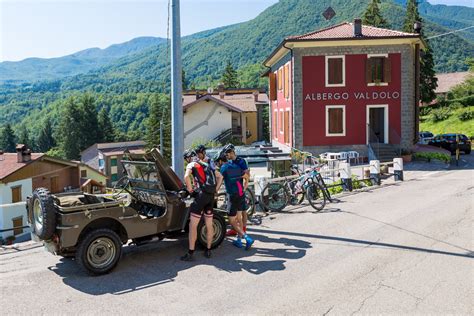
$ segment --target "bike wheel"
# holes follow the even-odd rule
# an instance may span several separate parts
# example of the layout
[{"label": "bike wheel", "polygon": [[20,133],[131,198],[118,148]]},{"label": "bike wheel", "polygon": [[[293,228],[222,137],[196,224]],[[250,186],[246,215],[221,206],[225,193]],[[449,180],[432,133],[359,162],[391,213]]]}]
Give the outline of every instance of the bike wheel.
[{"label": "bike wheel", "polygon": [[222,193],[218,193],[215,197],[214,209],[221,212],[227,213],[227,202],[228,204],[227,198],[227,194],[224,192],[220,192]]},{"label": "bike wheel", "polygon": [[245,191],[245,199],[246,207],[247,207],[245,211],[246,211],[248,217],[251,218],[255,211],[255,197],[252,191],[248,188]]},{"label": "bike wheel", "polygon": [[302,203],[305,197],[305,193],[303,189],[301,187],[298,192],[294,192],[296,191],[293,187],[290,192],[289,203],[289,204],[294,206],[299,205]]},{"label": "bike wheel", "polygon": [[262,192],[262,201],[264,205],[268,210],[273,211],[280,211],[287,206],[289,200],[289,196],[286,188],[282,184],[278,183],[268,183],[265,187]]},{"label": "bike wheel", "polygon": [[320,185],[316,183],[311,183],[307,189],[306,194],[307,199],[309,203],[315,210],[320,211],[325,207],[326,201],[325,195],[323,191],[324,190]]}]

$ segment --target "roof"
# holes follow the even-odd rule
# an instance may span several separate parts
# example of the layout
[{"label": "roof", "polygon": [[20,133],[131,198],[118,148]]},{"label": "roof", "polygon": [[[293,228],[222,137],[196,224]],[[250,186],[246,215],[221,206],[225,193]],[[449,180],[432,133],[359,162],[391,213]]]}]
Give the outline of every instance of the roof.
[{"label": "roof", "polygon": [[146,144],[145,141],[139,140],[137,141],[120,142],[102,143],[96,143],[81,151],[81,157],[84,152],[85,152],[92,148],[96,148],[97,150],[112,149],[123,149],[123,150],[130,147],[145,147]]},{"label": "roof", "polygon": [[435,91],[435,93],[445,93],[455,86],[465,81],[468,77],[470,73],[471,72],[457,72],[453,73],[442,73],[436,74],[438,86]]},{"label": "roof", "polygon": [[17,154],[15,153],[4,153],[4,154],[0,156],[0,170],[0,180],[1,180],[19,170],[25,166],[30,164],[34,162],[36,160],[44,155],[43,153],[32,153],[31,156],[31,160],[27,162],[23,162],[21,163],[17,162]]},{"label": "roof", "polygon": [[[356,36],[354,33],[354,23],[345,22],[335,25],[308,33],[300,35],[286,37],[272,53],[266,59],[263,64],[268,67],[268,64],[278,53],[282,49],[290,50],[291,48],[284,45],[288,43],[308,42],[354,40],[369,40],[392,39],[417,39],[421,41],[422,45],[424,45],[422,40],[420,34],[403,32],[389,29],[384,29],[366,25],[362,25],[361,36]],[[279,60],[280,56],[275,60]]]},{"label": "roof", "polygon": [[[102,152],[104,156],[110,156],[123,155],[125,149],[122,150],[102,151]],[[128,153],[129,152],[133,154],[144,154],[147,152],[143,149],[128,149]]]},{"label": "roof", "polygon": [[354,33],[353,23],[345,22],[326,28],[301,35],[287,37],[285,40],[297,41],[298,40],[324,40],[347,39],[357,39],[390,38],[394,38],[419,37],[419,34],[415,33],[410,33],[364,25],[362,25],[362,36],[355,36]]},{"label": "roof", "polygon": [[199,103],[203,101],[209,101],[211,100],[236,112],[256,112],[257,110],[256,105],[261,104],[268,104],[268,96],[264,93],[259,93],[258,97],[258,101],[256,102],[253,94],[226,94],[223,99],[216,95],[207,94],[197,100],[195,95],[187,95],[183,96],[183,107],[185,111],[192,106]]}]

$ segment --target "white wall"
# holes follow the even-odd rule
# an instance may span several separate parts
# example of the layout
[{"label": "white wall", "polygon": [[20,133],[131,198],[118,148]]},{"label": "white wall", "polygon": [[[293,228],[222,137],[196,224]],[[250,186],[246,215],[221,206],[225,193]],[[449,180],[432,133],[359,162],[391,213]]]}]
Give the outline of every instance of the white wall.
[{"label": "white wall", "polygon": [[[26,197],[32,194],[32,180],[31,178],[4,184],[0,184],[0,229],[8,229],[13,227],[12,219],[23,215],[23,225],[27,226],[27,213],[25,205]],[[22,202],[12,204],[12,195],[11,188],[20,185],[21,185],[21,194]],[[8,236],[13,235],[13,231],[9,231],[0,234],[4,239]],[[30,232],[28,229],[24,229],[23,234]]]},{"label": "white wall", "polygon": [[[232,112],[227,109],[227,108],[212,101],[207,102],[203,100],[203,101],[190,107],[184,114],[184,131],[185,135],[184,144],[185,148],[189,147],[195,139],[211,140],[225,130],[230,129],[232,125]],[[213,116],[210,116],[211,112]]]}]

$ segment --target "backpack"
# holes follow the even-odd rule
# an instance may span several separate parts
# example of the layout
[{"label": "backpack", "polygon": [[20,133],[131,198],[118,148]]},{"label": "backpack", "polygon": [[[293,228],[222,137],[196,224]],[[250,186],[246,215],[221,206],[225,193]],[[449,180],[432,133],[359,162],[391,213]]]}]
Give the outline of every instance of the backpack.
[{"label": "backpack", "polygon": [[217,183],[215,173],[209,164],[203,163],[198,161],[193,168],[193,175],[199,184],[200,189],[205,192],[210,193],[215,193],[216,191]]}]

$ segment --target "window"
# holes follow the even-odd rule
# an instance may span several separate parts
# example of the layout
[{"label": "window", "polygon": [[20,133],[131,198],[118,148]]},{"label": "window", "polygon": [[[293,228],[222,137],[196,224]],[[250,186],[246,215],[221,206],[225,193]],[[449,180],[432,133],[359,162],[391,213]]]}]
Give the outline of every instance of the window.
[{"label": "window", "polygon": [[289,74],[289,65],[285,65],[284,70],[284,96],[287,100],[289,97],[289,85],[290,81]]},{"label": "window", "polygon": [[284,142],[288,144],[289,142],[289,111],[285,111],[284,114]]},{"label": "window", "polygon": [[274,73],[270,73],[269,76],[270,94],[270,100],[273,101],[277,100],[277,80],[276,76],[278,76]]},{"label": "window", "polygon": [[368,55],[366,67],[366,81],[369,86],[374,85],[387,85],[391,80],[391,61],[386,54],[384,55]]},{"label": "window", "polygon": [[273,120],[273,134],[274,138],[277,138],[277,134],[278,124],[277,126],[278,120],[278,111],[276,110],[274,111]]},{"label": "window", "polygon": [[283,72],[281,67],[278,71],[278,90],[282,90],[283,88],[283,84],[282,86],[283,80]]},{"label": "window", "polygon": [[326,106],[326,136],[345,136],[345,105],[332,105],[330,106]]},{"label": "window", "polygon": [[118,174],[112,174],[111,176],[111,180],[112,182],[116,182],[118,179]]},{"label": "window", "polygon": [[12,203],[22,202],[21,190],[21,186],[16,186],[11,188],[12,194]]},{"label": "window", "polygon": [[326,56],[326,87],[341,87],[345,86],[345,56]]},{"label": "window", "polygon": [[81,170],[81,178],[87,178],[87,170]]},{"label": "window", "polygon": [[12,219],[13,233],[15,236],[23,233],[23,217],[21,216]]},{"label": "window", "polygon": [[112,166],[117,166],[117,158],[112,158],[111,161],[111,166],[114,167]]},{"label": "window", "polygon": [[279,111],[283,113],[280,113],[280,133],[283,134],[284,128],[284,117],[283,110],[281,110]]}]

